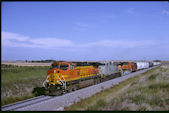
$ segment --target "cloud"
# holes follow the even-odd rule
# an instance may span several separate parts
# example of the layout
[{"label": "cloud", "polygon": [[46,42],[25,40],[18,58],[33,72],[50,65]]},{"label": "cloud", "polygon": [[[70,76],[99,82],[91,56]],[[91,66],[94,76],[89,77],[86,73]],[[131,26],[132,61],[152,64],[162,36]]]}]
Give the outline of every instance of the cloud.
[{"label": "cloud", "polygon": [[69,50],[70,49],[78,50],[87,48],[96,47],[94,48],[100,47],[121,48],[131,48],[146,47],[158,45],[159,41],[151,40],[100,40],[98,41],[85,43],[77,44],[70,40],[61,39],[57,38],[45,37],[47,38],[34,38],[34,39],[27,36],[24,36],[19,34],[7,32],[2,32],[2,46],[9,47],[19,47],[36,48],[50,49],[59,48],[65,48]]},{"label": "cloud", "polygon": [[98,41],[85,44],[79,45],[82,47],[94,47],[92,46],[99,47],[105,47],[120,48],[129,48],[142,47],[151,46],[157,43],[155,42],[157,41],[152,40],[148,40],[142,41],[144,40],[139,41],[131,40],[133,41],[129,40],[102,40]]},{"label": "cloud", "polygon": [[54,38],[36,38],[34,39],[29,37],[14,33],[6,32],[2,32],[2,46],[11,47],[23,47],[38,48],[48,48],[63,47],[68,47],[72,45],[72,42],[69,40]]},{"label": "cloud", "polygon": [[72,46],[72,42],[69,40],[62,39],[52,38],[41,38],[37,39],[33,39],[29,41],[32,42],[32,43],[41,47],[44,46],[49,48],[50,47],[67,47]]},{"label": "cloud", "polygon": [[162,13],[163,14],[169,15],[169,11],[167,10],[163,10]]}]

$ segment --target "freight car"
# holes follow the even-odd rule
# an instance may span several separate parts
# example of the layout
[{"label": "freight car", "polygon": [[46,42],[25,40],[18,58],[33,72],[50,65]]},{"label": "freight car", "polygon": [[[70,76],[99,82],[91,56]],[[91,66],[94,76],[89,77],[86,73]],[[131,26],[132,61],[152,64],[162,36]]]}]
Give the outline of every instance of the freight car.
[{"label": "freight car", "polygon": [[150,66],[146,63],[148,62],[136,62],[137,66],[137,70],[139,70],[144,69],[149,67]]},{"label": "freight car", "polygon": [[132,72],[133,72],[137,71],[137,66],[136,62],[131,62],[131,64]]},{"label": "freight car", "polygon": [[160,65],[162,63],[158,62],[152,62],[154,66],[156,65]]},{"label": "freight car", "polygon": [[145,66],[144,69],[149,68],[149,62],[145,62]]},{"label": "freight car", "polygon": [[137,66],[137,70],[139,70],[143,69],[143,63],[141,62],[136,62]]}]

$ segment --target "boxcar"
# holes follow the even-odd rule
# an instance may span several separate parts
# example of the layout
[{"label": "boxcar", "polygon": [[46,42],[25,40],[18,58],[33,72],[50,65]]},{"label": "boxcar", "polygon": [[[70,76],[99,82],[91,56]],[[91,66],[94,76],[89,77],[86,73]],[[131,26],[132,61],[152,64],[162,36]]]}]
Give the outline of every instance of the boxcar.
[{"label": "boxcar", "polygon": [[138,71],[137,70],[137,64],[135,62],[131,62],[131,64],[132,72]]}]

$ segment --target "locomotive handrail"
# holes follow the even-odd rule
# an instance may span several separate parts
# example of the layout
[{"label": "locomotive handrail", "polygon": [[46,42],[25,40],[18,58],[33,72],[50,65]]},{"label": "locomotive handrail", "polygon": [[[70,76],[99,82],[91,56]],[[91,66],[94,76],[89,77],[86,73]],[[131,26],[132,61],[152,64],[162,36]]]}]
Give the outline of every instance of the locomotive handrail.
[{"label": "locomotive handrail", "polygon": [[120,69],[121,75],[122,77],[124,73],[123,74],[123,69],[122,68]]},{"label": "locomotive handrail", "polygon": [[46,87],[45,84],[49,77],[48,75],[46,79],[43,83],[43,86]]},{"label": "locomotive handrail", "polygon": [[66,89],[66,81],[63,75],[62,74],[62,78],[64,79],[64,83],[65,87],[64,85],[65,89]]},{"label": "locomotive handrail", "polygon": [[61,82],[64,88],[66,89],[66,81],[63,76],[61,77],[64,79],[64,83],[63,81],[57,74],[55,74],[56,76]]}]

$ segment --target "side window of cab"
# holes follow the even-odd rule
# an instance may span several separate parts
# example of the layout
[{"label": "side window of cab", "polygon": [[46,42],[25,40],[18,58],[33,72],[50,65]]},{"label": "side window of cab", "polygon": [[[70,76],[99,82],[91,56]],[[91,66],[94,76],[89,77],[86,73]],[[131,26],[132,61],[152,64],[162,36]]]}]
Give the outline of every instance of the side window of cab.
[{"label": "side window of cab", "polygon": [[53,65],[52,63],[51,68],[58,68],[58,65],[54,64]]},{"label": "side window of cab", "polygon": [[73,65],[70,65],[70,70],[75,68],[74,67]]},{"label": "side window of cab", "polygon": [[60,65],[60,69],[63,70],[68,70],[69,69],[69,65],[65,64],[67,65]]}]

